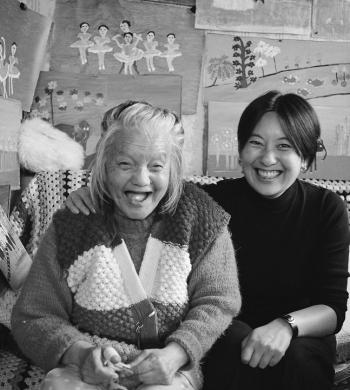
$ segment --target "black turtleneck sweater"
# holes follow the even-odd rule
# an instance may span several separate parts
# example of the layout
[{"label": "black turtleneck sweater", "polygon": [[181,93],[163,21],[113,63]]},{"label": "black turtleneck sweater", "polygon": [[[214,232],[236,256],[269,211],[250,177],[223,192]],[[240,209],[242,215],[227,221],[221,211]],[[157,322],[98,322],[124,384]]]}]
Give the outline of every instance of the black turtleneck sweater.
[{"label": "black turtleneck sweater", "polygon": [[208,185],[203,188],[231,215],[230,228],[236,253],[242,297],[242,309],[238,318],[255,328],[264,324],[283,314],[317,304],[329,305],[337,314],[337,332],[340,329],[345,317],[348,296],[347,289],[349,239],[349,229],[347,212],[344,203],[339,196],[331,191],[297,180],[286,192],[276,199],[266,199],[253,190],[244,178],[232,180],[224,180],[215,185]]}]

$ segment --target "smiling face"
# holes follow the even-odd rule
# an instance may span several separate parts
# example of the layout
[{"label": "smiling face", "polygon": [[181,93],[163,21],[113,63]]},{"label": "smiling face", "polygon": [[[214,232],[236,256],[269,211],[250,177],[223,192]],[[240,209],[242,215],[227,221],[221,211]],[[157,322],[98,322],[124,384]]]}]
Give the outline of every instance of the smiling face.
[{"label": "smiling face", "polygon": [[109,192],[114,202],[122,214],[131,219],[135,219],[140,220],[145,218],[153,212],[167,192],[169,184],[170,168],[171,143],[170,136],[166,133],[155,134],[152,131],[148,136],[143,130],[123,130],[118,137],[118,149],[116,154],[112,161],[107,165],[107,175]]},{"label": "smiling face", "polygon": [[275,198],[281,195],[292,185],[299,175],[303,161],[291,144],[283,132],[276,113],[272,112],[267,112],[258,123],[241,151],[240,156],[242,169],[247,181],[255,191],[267,198]]}]

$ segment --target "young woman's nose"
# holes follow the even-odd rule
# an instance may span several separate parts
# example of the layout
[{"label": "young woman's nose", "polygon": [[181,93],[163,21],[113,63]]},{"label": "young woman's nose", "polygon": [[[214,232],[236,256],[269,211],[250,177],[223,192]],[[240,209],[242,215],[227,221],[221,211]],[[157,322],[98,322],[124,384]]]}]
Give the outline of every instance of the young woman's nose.
[{"label": "young woman's nose", "polygon": [[133,184],[140,186],[145,186],[150,184],[150,175],[149,171],[147,167],[137,167],[139,168],[135,169],[133,176]]},{"label": "young woman's nose", "polygon": [[261,153],[261,157],[260,159],[262,163],[266,166],[270,166],[275,164],[277,161],[276,155],[276,151],[272,148],[267,147],[263,149]]}]

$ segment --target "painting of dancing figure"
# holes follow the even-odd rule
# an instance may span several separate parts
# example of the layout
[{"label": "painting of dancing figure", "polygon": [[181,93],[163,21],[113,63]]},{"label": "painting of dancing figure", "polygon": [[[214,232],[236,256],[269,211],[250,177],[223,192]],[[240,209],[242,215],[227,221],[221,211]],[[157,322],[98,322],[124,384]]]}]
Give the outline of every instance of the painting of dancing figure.
[{"label": "painting of dancing figure", "polygon": [[91,34],[87,32],[89,28],[89,23],[85,22],[81,22],[83,23],[80,23],[80,32],[77,36],[79,39],[70,45],[71,48],[78,48],[79,50],[80,58],[82,66],[83,65],[87,63],[87,49],[92,46],[94,42],[90,41]]}]

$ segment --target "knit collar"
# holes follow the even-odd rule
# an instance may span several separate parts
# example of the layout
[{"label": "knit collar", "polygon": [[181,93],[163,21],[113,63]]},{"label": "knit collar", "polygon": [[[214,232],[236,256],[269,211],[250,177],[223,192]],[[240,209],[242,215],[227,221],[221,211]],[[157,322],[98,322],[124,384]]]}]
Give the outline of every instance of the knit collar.
[{"label": "knit collar", "polygon": [[141,220],[131,219],[121,214],[119,210],[114,210],[114,220],[118,228],[119,232],[128,235],[136,235],[141,233],[145,234],[150,232],[156,216],[157,214],[157,210],[154,211],[148,216],[144,219]]},{"label": "knit collar", "polygon": [[278,213],[289,209],[296,199],[297,198],[298,180],[295,181],[283,194],[276,198],[268,198],[261,195],[257,192],[250,186],[244,177],[245,191],[250,200],[259,208],[266,209],[274,213]]}]

